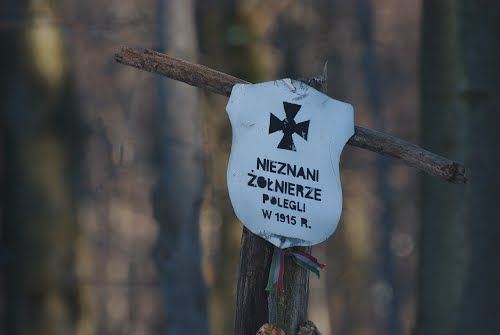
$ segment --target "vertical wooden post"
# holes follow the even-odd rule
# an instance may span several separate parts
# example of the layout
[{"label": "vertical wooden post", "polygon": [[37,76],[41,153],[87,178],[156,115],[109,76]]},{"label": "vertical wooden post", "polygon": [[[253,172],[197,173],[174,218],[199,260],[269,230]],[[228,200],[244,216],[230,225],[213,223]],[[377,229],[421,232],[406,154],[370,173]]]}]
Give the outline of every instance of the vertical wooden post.
[{"label": "vertical wooden post", "polygon": [[268,321],[268,305],[267,307],[268,294],[265,290],[273,254],[273,245],[251,232],[244,227],[241,241],[240,258],[240,266],[237,290],[237,299],[235,323],[235,335],[255,335],[260,327]]},{"label": "vertical wooden post", "polygon": [[[285,270],[283,286],[283,291],[279,291],[275,288],[270,292],[268,304],[269,314],[269,323],[276,325],[282,328],[287,335],[296,335],[300,324],[307,321],[307,312],[309,292],[309,274],[307,270],[297,265],[290,257],[286,257],[285,262]],[[326,94],[327,65],[326,62],[322,74],[307,80],[300,80],[310,86]],[[307,253],[312,253],[312,247],[298,247],[298,249]]]},{"label": "vertical wooden post", "polygon": [[[287,257],[285,261],[285,270],[283,290],[279,293],[275,287],[269,295],[265,291],[274,249],[273,245],[244,228],[241,241],[240,262],[240,268],[238,280],[235,331],[235,335],[255,335],[260,327],[267,322],[281,327],[287,335],[295,335],[300,324],[306,321],[309,290],[308,272]],[[322,75],[306,80],[301,80],[312,87],[326,94],[326,64]],[[313,247],[299,247],[304,252],[311,253]]]},{"label": "vertical wooden post", "polygon": [[[269,317],[269,323],[281,327],[287,335],[296,335],[300,324],[307,321],[307,310],[309,291],[309,275],[307,270],[299,266],[293,261],[291,257],[285,257],[285,271],[283,281],[283,291],[279,291],[276,287],[270,292],[268,301]],[[307,253],[311,253],[313,247],[299,247],[298,249]]]}]

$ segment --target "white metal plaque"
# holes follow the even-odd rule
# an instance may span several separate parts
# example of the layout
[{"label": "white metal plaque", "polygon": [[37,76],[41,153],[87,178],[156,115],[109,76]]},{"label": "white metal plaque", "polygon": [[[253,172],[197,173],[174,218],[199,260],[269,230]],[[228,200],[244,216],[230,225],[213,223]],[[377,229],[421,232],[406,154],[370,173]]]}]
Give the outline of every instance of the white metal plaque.
[{"label": "white metal plaque", "polygon": [[248,229],[280,248],[313,245],[326,240],[336,228],[342,211],[342,194],[339,173],[339,161],[342,150],[347,141],[354,133],[353,109],[351,105],[333,99],[299,81],[285,79],[252,85],[238,84],[234,86],[226,108],[231,122],[233,134],[227,177],[230,198],[237,217]]}]

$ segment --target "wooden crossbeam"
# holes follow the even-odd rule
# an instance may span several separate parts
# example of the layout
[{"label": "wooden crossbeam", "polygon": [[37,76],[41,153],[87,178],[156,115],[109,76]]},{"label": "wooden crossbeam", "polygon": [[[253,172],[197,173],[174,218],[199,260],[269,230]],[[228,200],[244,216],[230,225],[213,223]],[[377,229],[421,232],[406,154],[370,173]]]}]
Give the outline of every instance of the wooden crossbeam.
[{"label": "wooden crossbeam", "polygon": [[[128,48],[123,48],[119,53],[115,54],[115,60],[120,63],[167,77],[194,86],[199,87],[224,96],[230,96],[233,86],[238,83],[249,84],[249,82],[201,65],[189,62],[161,53],[146,49],[141,51]],[[347,144],[399,159],[407,165],[423,171],[430,175],[439,177],[451,183],[462,184],[466,182],[465,167],[461,164],[428,151],[414,144],[384,133],[357,126],[355,126],[355,133],[349,140]]]}]

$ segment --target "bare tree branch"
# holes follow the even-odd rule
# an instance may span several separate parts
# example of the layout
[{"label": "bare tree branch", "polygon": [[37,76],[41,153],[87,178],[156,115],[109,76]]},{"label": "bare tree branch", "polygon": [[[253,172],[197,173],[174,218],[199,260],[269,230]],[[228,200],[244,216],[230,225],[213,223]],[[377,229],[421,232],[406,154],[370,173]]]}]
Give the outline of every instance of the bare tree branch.
[{"label": "bare tree branch", "polygon": [[[175,80],[181,81],[190,85],[200,87],[221,95],[229,96],[234,85],[238,83],[249,84],[249,82],[212,69],[202,65],[192,63],[150,50],[139,51],[129,48],[124,48],[114,56],[117,62],[143,70],[162,75]],[[416,145],[387,134],[361,127],[355,125],[355,134],[349,139],[348,144],[399,159],[409,166],[419,169],[430,175],[439,177],[449,182],[461,184],[466,182],[465,167],[461,164],[430,152]]]}]

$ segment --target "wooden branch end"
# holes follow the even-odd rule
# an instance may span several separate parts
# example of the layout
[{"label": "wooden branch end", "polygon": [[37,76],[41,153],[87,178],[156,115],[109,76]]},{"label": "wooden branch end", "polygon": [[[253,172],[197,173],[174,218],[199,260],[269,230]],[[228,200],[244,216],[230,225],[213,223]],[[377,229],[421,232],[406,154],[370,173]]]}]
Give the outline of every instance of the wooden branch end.
[{"label": "wooden branch end", "polygon": [[356,126],[354,135],[349,139],[348,144],[369,150],[374,152],[401,160],[407,165],[423,171],[430,175],[439,177],[451,183],[461,184],[466,183],[465,167],[461,164],[430,152],[414,144],[384,133],[379,132],[362,127]]},{"label": "wooden branch end", "polygon": [[189,62],[161,53],[147,49],[140,51],[129,48],[122,48],[121,51],[115,54],[115,61],[119,63],[164,76],[174,80],[180,81],[192,86],[200,87],[221,95],[230,96],[233,86],[238,83],[245,84],[249,84],[249,82],[212,69],[202,65]]},{"label": "wooden branch end", "polygon": [[447,180],[448,182],[458,184],[465,184],[467,181],[466,173],[465,168],[463,165],[457,162],[452,162],[451,164],[445,167],[443,167],[443,173],[449,176]]}]

